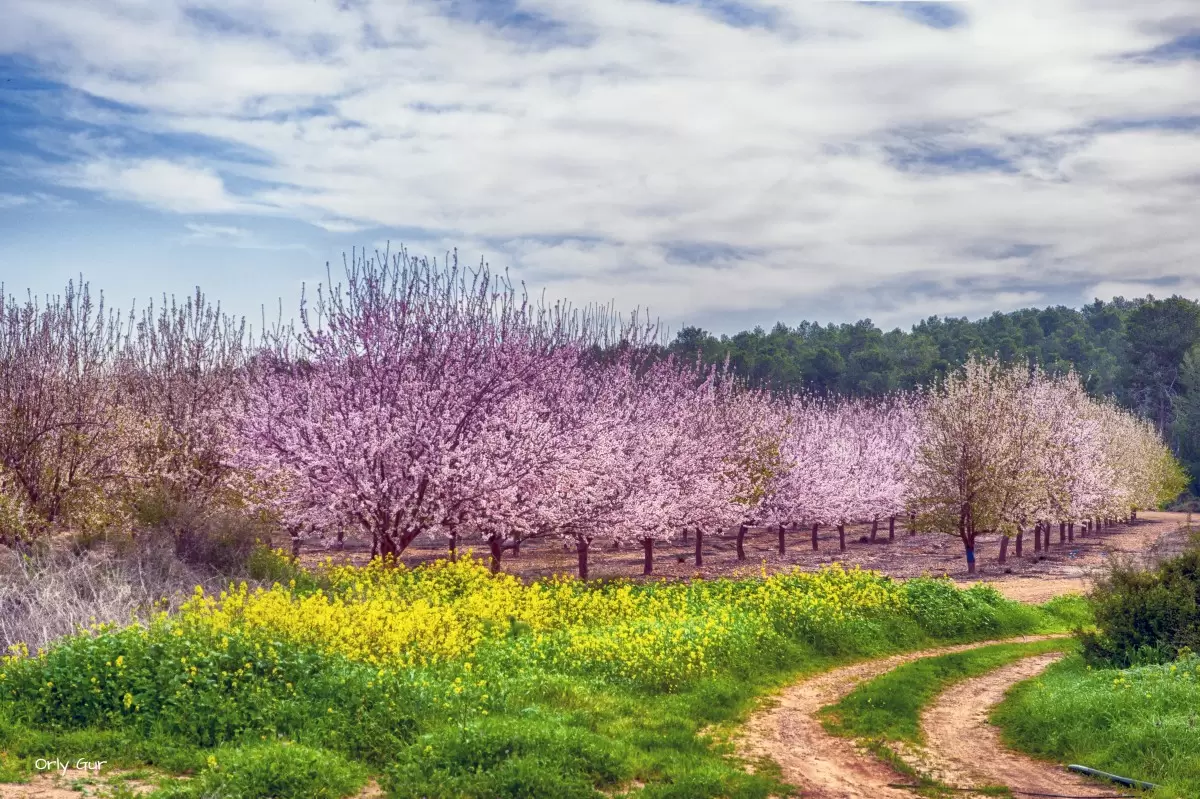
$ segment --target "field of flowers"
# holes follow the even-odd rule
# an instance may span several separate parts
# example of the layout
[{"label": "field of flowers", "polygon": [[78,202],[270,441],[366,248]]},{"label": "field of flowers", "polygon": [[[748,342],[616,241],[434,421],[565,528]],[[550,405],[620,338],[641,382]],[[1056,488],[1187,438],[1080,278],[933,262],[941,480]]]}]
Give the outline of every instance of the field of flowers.
[{"label": "field of flowers", "polygon": [[121,628],[103,626],[65,639],[41,653],[15,652],[0,668],[0,774],[26,774],[33,760],[51,752],[132,767],[147,764],[191,778],[162,784],[159,796],[352,796],[371,775],[391,797],[592,797],[638,783],[645,797],[764,796],[783,791],[767,769],[750,775],[699,730],[738,718],[765,689],[835,661],[935,643],[1066,628],[1081,613],[1079,602],[1064,599],[1038,609],[1006,601],[987,586],[960,591],[947,580],[919,579],[901,583],[867,572],[836,567],[752,579],[645,583],[548,580],[525,584],[468,558],[411,569],[378,565],[300,571],[279,557],[273,587],[233,586],[216,597],[199,591],[178,613]]}]

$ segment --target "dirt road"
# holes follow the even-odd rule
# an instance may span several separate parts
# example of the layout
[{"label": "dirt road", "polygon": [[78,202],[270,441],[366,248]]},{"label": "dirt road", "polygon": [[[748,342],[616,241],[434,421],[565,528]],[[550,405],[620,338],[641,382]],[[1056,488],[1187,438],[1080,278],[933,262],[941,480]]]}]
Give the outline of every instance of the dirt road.
[{"label": "dirt road", "polygon": [[[738,753],[749,761],[766,756],[780,765],[784,780],[800,787],[804,796],[822,799],[912,799],[911,791],[889,786],[906,781],[891,769],[861,750],[852,740],[827,734],[817,719],[817,713],[823,707],[837,702],[860,684],[913,660],[975,648],[1002,641],[985,641],[971,644],[937,648],[864,662],[833,670],[802,681],[784,690],[775,705],[752,716],[737,743]],[[1006,641],[1033,641],[1056,636],[1034,636]]]},{"label": "dirt road", "polygon": [[1005,785],[1016,794],[1066,795],[1081,797],[1115,797],[1123,794],[1090,781],[1057,765],[1033,759],[1012,751],[1002,744],[997,728],[987,721],[990,708],[1002,701],[1008,688],[1018,682],[1034,677],[1063,655],[1056,653],[1026,658],[976,678],[964,681],[950,688],[922,715],[922,730],[928,745],[914,764],[920,770],[949,785],[963,787],[990,785]]}]

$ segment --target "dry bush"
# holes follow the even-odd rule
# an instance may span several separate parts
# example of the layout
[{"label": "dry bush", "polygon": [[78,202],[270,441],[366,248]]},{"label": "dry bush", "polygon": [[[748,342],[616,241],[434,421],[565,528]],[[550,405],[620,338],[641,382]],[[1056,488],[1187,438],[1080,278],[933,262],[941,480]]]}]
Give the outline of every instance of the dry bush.
[{"label": "dry bush", "polygon": [[197,585],[219,591],[225,584],[224,578],[198,571],[177,560],[168,545],[142,546],[135,552],[119,555],[107,549],[92,550],[79,555],[49,547],[37,547],[31,555],[19,555],[15,550],[0,546],[0,652],[15,644],[23,643],[33,651],[64,635],[74,633],[79,627],[99,623],[128,623],[132,618],[145,619],[158,609],[172,610],[188,597]]}]

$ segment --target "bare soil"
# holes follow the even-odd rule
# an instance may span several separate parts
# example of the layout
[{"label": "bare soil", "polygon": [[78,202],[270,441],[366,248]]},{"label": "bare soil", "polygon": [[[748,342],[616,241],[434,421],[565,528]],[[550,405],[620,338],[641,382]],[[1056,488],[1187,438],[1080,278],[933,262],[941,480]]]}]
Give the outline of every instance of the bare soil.
[{"label": "bare soil", "polygon": [[1016,794],[1065,795],[1080,797],[1115,797],[1123,794],[1068,771],[1060,765],[1033,759],[1007,749],[1001,742],[998,729],[988,722],[988,711],[1004,698],[1005,692],[1015,683],[1034,677],[1063,655],[1056,653],[1026,658],[978,677],[956,684],[942,694],[922,716],[922,729],[927,746],[922,752],[906,757],[919,770],[949,785],[957,787],[978,787],[988,785],[1004,785]]},{"label": "bare soil", "polygon": [[[35,775],[27,784],[14,784],[0,783],[0,799],[83,799],[83,797],[95,797],[101,799],[110,795],[112,790],[99,779],[93,780],[94,784],[80,784],[76,787],[72,787],[73,779],[65,779],[56,773],[43,773]],[[384,793],[375,781],[371,779],[354,799],[384,799]],[[154,790],[155,785],[135,780],[127,780],[123,783],[136,794],[140,795],[149,793]]]},{"label": "bare soil", "polygon": [[[81,799],[85,797],[109,797],[113,788],[107,783],[108,779],[120,772],[103,772],[101,777],[96,777],[80,779],[74,771],[68,772],[69,776],[64,777],[55,771],[35,774],[26,784],[0,783],[0,799]],[[148,794],[156,786],[139,780],[124,780],[123,784],[137,795]]]},{"label": "bare soil", "polygon": [[[803,796],[818,799],[911,799],[912,792],[894,785],[906,783],[906,779],[865,752],[851,740],[828,735],[817,719],[817,712],[823,707],[837,702],[860,684],[913,660],[975,648],[999,642],[989,641],[931,649],[864,662],[826,672],[788,687],[774,699],[774,704],[752,716],[735,743],[739,756],[750,762],[767,756],[781,767],[783,780],[801,788]],[[1055,636],[1039,636],[1007,640],[1032,641]]]},{"label": "bare soil", "polygon": [[[889,541],[886,519],[881,523],[875,544],[869,542],[870,525],[851,525],[846,530],[847,550],[841,553],[836,528],[819,528],[817,552],[812,550],[810,529],[788,530],[784,555],[779,552],[777,529],[751,528],[744,541],[745,560],[736,558],[736,528],[704,535],[703,566],[694,566],[694,538],[655,544],[652,578],[685,579],[747,576],[799,568],[812,571],[835,562],[875,570],[897,578],[944,574],[964,584],[985,579],[1011,598],[1038,603],[1060,594],[1085,591],[1090,578],[1113,557],[1151,558],[1180,550],[1186,540],[1186,514],[1144,512],[1132,525],[1117,525],[1083,536],[1077,527],[1073,541],[1061,543],[1056,529],[1048,551],[1034,553],[1031,535],[1027,537],[1022,557],[1017,558],[1011,543],[1007,563],[998,563],[999,535],[980,535],[977,544],[978,574],[967,575],[962,545],[957,537],[932,533],[908,534],[899,518],[894,540]],[[529,579],[577,572],[577,556],[574,548],[552,540],[524,541],[517,556],[506,551],[501,570]],[[591,578],[625,577],[642,580],[643,552],[640,546],[615,548],[600,540],[591,547],[589,562]],[[311,564],[329,557],[338,562],[365,563],[369,558],[369,544],[348,541],[344,552],[321,546],[303,552],[302,561]],[[400,559],[410,566],[447,556],[443,542],[421,539],[409,547]],[[488,548],[475,541],[474,555],[484,557]],[[466,552],[472,542],[462,542],[459,551]]]}]

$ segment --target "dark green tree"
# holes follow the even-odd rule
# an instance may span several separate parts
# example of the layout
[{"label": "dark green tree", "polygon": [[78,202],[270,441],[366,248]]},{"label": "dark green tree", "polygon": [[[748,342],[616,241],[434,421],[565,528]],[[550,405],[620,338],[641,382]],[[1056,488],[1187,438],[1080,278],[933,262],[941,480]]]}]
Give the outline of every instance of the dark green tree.
[{"label": "dark green tree", "polygon": [[1185,355],[1200,341],[1200,304],[1177,295],[1165,300],[1150,299],[1129,313],[1125,326],[1130,358],[1126,362],[1128,400],[1131,406],[1155,422],[1161,433],[1165,434],[1170,430],[1173,402],[1180,389],[1180,375]]}]

